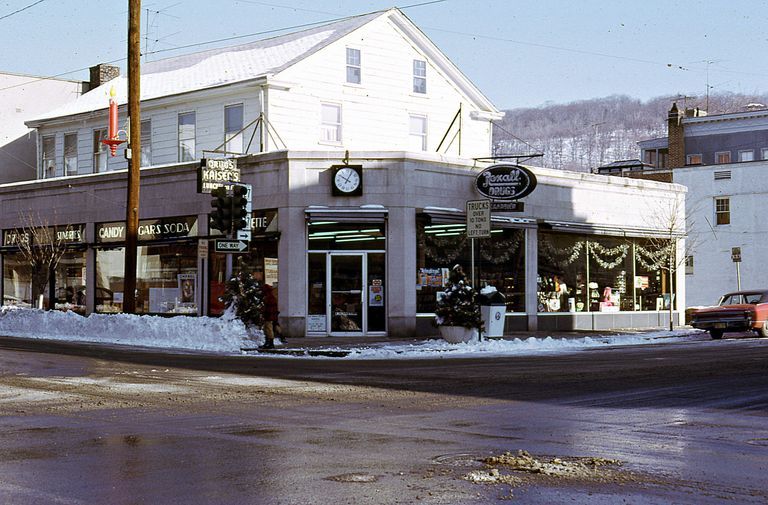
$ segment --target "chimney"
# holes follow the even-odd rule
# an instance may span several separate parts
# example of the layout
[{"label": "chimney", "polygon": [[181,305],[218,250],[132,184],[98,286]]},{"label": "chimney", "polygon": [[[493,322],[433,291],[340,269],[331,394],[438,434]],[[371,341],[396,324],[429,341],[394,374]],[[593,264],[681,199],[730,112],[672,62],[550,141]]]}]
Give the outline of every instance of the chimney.
[{"label": "chimney", "polygon": [[121,68],[103,63],[90,67],[90,72],[89,91],[119,76]]},{"label": "chimney", "polygon": [[679,109],[674,102],[668,114],[668,167],[672,169],[685,166],[686,161],[684,135],[683,119],[685,118],[685,112]]}]

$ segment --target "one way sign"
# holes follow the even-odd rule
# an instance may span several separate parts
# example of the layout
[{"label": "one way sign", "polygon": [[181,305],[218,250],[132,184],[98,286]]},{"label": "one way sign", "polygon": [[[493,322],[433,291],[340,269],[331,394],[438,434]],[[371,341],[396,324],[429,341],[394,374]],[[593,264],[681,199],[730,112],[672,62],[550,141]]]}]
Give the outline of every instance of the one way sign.
[{"label": "one way sign", "polygon": [[248,243],[242,240],[238,240],[216,239],[215,242],[215,252],[224,253],[241,253],[245,252],[248,248]]}]

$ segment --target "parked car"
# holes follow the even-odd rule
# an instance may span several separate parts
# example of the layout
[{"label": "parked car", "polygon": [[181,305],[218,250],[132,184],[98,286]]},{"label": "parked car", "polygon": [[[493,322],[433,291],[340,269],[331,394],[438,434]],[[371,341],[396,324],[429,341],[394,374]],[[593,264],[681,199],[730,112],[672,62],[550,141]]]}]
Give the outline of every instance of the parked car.
[{"label": "parked car", "polygon": [[691,327],[708,331],[713,339],[720,339],[725,332],[742,332],[751,330],[763,337],[768,337],[768,289],[762,290],[739,291],[725,294],[721,298],[717,306],[701,308],[695,311],[691,316]]}]

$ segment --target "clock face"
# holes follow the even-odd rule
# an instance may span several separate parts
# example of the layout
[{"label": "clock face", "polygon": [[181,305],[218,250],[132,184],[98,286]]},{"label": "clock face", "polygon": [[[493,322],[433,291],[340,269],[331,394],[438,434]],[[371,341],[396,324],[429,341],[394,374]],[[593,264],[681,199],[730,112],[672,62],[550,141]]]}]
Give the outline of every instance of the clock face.
[{"label": "clock face", "polygon": [[355,169],[348,167],[342,167],[344,168],[339,168],[334,177],[334,184],[335,188],[344,193],[351,193],[359,188],[361,181],[360,174]]}]

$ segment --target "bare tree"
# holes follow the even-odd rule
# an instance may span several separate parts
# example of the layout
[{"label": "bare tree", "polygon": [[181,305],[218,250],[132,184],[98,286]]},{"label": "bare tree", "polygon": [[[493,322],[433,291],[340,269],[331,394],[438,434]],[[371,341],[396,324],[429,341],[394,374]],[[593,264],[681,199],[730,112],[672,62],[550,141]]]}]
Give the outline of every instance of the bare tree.
[{"label": "bare tree", "polygon": [[[66,238],[72,230],[72,226],[56,227],[52,226],[38,214],[22,213],[21,218],[22,227],[17,232],[16,240],[20,255],[31,267],[32,296],[31,301],[33,305],[42,308],[42,304],[38,302],[41,298],[55,273],[56,268],[60,260],[66,251]],[[52,298],[49,308],[54,308]]]},{"label": "bare tree", "polygon": [[670,294],[669,311],[669,329],[674,330],[673,315],[676,287],[673,281],[679,269],[684,266],[688,257],[692,255],[696,247],[696,237],[689,232],[693,228],[692,216],[690,209],[686,215],[684,196],[679,196],[667,205],[650,209],[647,220],[648,224],[656,231],[653,237],[648,240],[648,248],[643,251],[644,259],[652,269],[668,273]]}]

